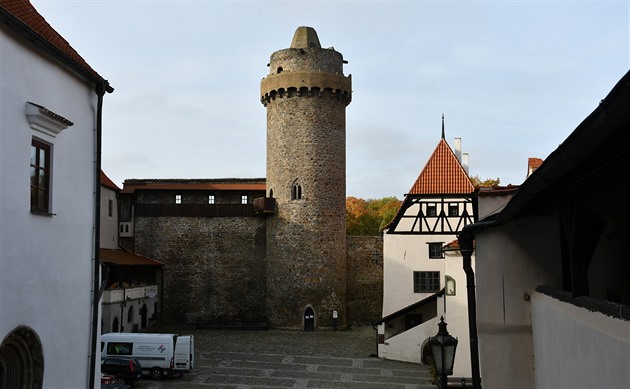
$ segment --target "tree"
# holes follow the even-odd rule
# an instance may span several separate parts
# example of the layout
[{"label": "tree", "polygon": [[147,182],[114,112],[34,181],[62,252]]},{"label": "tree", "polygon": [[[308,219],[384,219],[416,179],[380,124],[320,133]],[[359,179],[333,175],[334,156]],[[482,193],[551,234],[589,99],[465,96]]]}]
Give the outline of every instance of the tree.
[{"label": "tree", "polygon": [[388,197],[380,199],[370,199],[366,200],[354,197],[348,197],[346,200],[346,226],[348,235],[379,235],[382,228],[386,226],[394,217],[402,202],[395,197]]},{"label": "tree", "polygon": [[470,177],[470,179],[475,187],[479,188],[480,187],[492,187],[499,186],[500,184],[500,178],[493,179],[487,178],[489,179],[482,180],[477,174],[476,176]]}]

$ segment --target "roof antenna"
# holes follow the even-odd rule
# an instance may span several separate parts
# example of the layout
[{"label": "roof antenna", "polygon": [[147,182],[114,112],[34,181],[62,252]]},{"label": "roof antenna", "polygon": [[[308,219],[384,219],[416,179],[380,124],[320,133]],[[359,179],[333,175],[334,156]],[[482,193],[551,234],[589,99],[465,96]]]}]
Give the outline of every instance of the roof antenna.
[{"label": "roof antenna", "polygon": [[445,139],[445,135],[444,120],[444,114],[442,114],[442,139]]}]

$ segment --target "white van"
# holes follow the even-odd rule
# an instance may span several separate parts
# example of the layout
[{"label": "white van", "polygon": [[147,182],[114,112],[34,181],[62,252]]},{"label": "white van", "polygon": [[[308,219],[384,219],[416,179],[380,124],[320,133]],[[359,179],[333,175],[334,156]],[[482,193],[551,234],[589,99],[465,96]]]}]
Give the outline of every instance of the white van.
[{"label": "white van", "polygon": [[175,353],[177,342],[179,335],[175,334],[131,333],[108,333],[101,335],[101,356],[113,356],[118,355],[135,357],[140,362],[143,372],[148,373],[153,379],[160,379],[165,375],[180,374],[191,370],[193,362],[194,345],[192,336],[186,337],[180,344],[182,350],[188,354],[187,358],[190,362],[182,361],[182,369],[175,369]]},{"label": "white van", "polygon": [[194,364],[194,337],[191,335],[184,335],[182,336],[178,336],[176,340],[175,355],[175,364],[174,371],[181,373],[183,372],[188,373],[193,368]]}]

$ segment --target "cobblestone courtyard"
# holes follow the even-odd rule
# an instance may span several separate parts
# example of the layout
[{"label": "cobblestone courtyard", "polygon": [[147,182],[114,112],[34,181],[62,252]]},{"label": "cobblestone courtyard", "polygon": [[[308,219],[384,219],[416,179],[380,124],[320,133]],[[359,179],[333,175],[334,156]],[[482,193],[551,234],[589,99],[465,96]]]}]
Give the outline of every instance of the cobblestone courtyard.
[{"label": "cobblestone courtyard", "polygon": [[181,378],[168,378],[161,381],[153,381],[146,378],[136,384],[135,388],[151,389],[174,388],[221,388],[244,389],[281,388],[358,388],[422,389],[435,388],[426,367],[409,363],[384,360],[369,356],[375,353],[375,332],[370,326],[356,329],[335,332],[327,331],[308,332],[290,331],[226,331],[216,330],[196,331],[178,330],[173,332],[195,335],[196,358],[194,371]]}]

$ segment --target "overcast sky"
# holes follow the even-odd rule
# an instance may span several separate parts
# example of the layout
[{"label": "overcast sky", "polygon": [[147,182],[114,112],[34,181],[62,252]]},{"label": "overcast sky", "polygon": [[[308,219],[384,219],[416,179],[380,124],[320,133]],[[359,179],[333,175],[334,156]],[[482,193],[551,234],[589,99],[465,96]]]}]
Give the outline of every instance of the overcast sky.
[{"label": "overcast sky", "polygon": [[270,54],[289,46],[297,26],[314,26],[323,47],[334,47],[348,61],[343,73],[352,74],[353,100],[347,108],[347,195],[365,198],[402,197],[410,188],[441,138],[441,114],[445,115],[446,138],[452,148],[456,137],[462,138],[463,151],[470,153],[470,174],[486,178],[500,178],[502,184],[521,184],[525,178],[528,157],[546,158],[598,104],[630,67],[629,40],[629,1],[238,1],[30,0],[47,20],[116,90],[105,98],[102,166],[107,175],[120,186],[127,178],[189,178],[266,177],[266,113],[259,96],[260,80],[267,75]]}]

